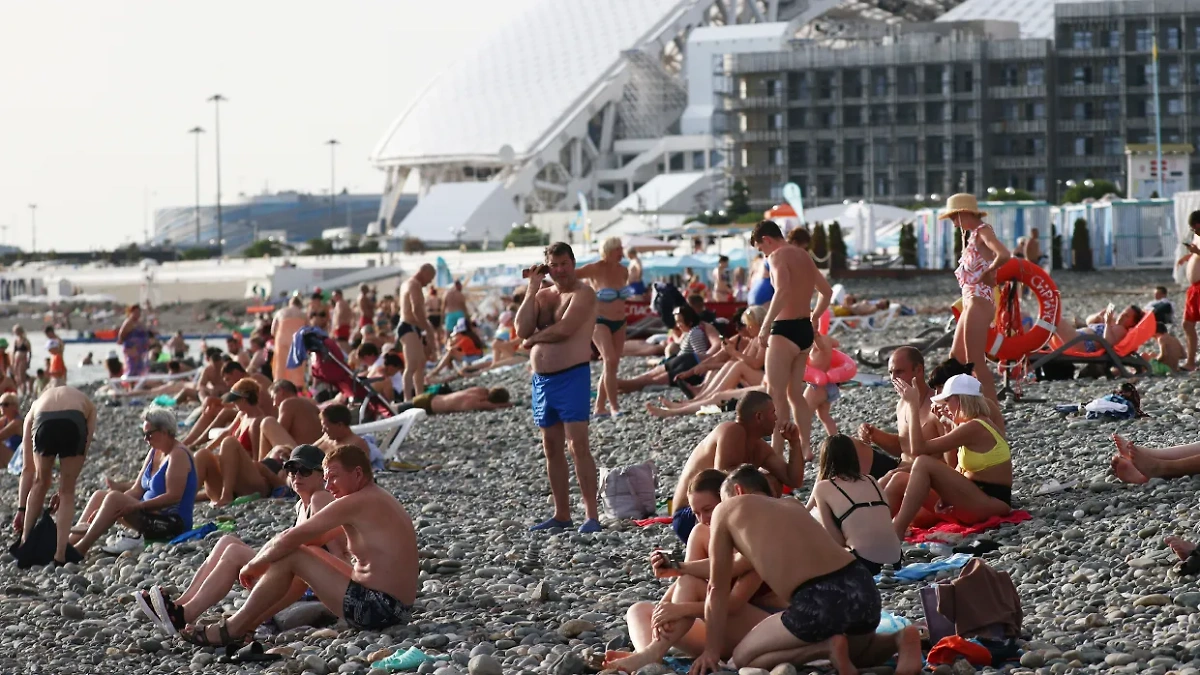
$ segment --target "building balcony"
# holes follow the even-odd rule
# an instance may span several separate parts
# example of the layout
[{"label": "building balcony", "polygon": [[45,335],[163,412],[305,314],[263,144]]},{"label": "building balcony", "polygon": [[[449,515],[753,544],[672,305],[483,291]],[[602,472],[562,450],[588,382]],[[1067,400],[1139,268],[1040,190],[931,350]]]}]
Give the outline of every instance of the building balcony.
[{"label": "building balcony", "polygon": [[736,143],[769,143],[777,145],[783,145],[787,133],[783,130],[777,129],[775,130],[761,130],[735,131],[731,134]]},{"label": "building balcony", "polygon": [[1062,85],[1056,89],[1056,93],[1060,96],[1090,96],[1094,97],[1107,96],[1116,96],[1120,94],[1121,89],[1121,85],[1115,84],[1094,83],[1092,84],[1076,84]]},{"label": "building balcony", "polygon": [[1044,168],[1047,166],[1047,159],[1043,156],[993,156],[990,163],[994,169],[1001,170],[1033,169]]},{"label": "building balcony", "polygon": [[1060,167],[1067,168],[1098,168],[1120,166],[1124,159],[1123,155],[1107,155],[1075,156],[1070,155],[1057,158],[1057,163]]},{"label": "building balcony", "polygon": [[1033,98],[1044,99],[1046,96],[1046,87],[1042,85],[1018,85],[1016,86],[996,86],[988,87],[987,92],[987,96],[989,100],[1002,99],[1027,98]]},{"label": "building balcony", "polygon": [[735,176],[758,177],[768,177],[781,176],[787,173],[788,169],[787,165],[752,164],[751,166],[734,168],[732,172]]},{"label": "building balcony", "polygon": [[749,96],[744,98],[732,97],[725,99],[725,109],[730,110],[769,109],[781,108],[785,106],[785,98],[781,93],[773,96]]},{"label": "building balcony", "polygon": [[1005,121],[994,122],[988,125],[988,131],[995,133],[1045,133],[1047,129],[1047,123],[1045,119],[1039,120],[1027,120]]},{"label": "building balcony", "polygon": [[1115,120],[1107,119],[1098,119],[1076,120],[1059,120],[1056,125],[1057,132],[1110,132],[1115,130],[1117,125]]},{"label": "building balcony", "polygon": [[1056,56],[1063,58],[1091,59],[1100,58],[1111,58],[1119,56],[1122,51],[1120,47],[1109,48],[1107,47],[1094,47],[1085,49],[1067,48],[1060,48],[1056,49]]}]

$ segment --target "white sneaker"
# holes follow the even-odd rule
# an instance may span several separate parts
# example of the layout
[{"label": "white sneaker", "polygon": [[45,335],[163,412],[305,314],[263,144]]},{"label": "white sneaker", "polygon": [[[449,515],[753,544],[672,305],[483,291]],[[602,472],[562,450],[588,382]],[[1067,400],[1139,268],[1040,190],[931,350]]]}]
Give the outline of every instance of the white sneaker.
[{"label": "white sneaker", "polygon": [[119,555],[127,551],[138,550],[144,548],[144,542],[143,538],[140,534],[132,536],[128,535],[123,535],[115,541],[109,542],[101,549],[104,553],[112,555]]},{"label": "white sneaker", "polygon": [[116,533],[109,535],[105,540],[105,544],[109,546],[114,546],[119,542],[127,538],[139,538],[142,536],[137,531],[122,527],[118,529]]}]

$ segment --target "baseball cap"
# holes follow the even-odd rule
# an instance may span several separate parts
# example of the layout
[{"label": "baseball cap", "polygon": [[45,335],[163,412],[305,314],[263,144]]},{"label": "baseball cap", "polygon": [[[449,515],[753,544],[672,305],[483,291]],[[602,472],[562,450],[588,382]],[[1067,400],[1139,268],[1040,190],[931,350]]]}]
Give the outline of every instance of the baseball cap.
[{"label": "baseball cap", "polygon": [[454,334],[465,333],[467,330],[467,322],[465,318],[459,318],[452,332]]},{"label": "baseball cap", "polygon": [[951,376],[943,386],[941,394],[932,397],[931,400],[936,401],[943,401],[954,395],[981,396],[981,385],[978,379],[970,375],[962,374]]},{"label": "baseball cap", "polygon": [[319,448],[310,444],[302,444],[293,449],[288,460],[284,462],[283,467],[286,469],[290,467],[298,467],[316,471],[321,470],[325,456],[324,452]]}]

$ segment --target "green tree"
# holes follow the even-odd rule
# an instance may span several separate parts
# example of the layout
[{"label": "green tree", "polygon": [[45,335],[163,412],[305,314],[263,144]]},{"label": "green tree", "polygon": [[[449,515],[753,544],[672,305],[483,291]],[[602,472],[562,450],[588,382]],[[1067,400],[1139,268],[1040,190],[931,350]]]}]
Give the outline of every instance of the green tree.
[{"label": "green tree", "polygon": [[727,201],[728,211],[731,217],[736,218],[745,214],[750,213],[751,209],[749,202],[749,190],[743,181],[737,181],[732,184],[730,195]]},{"label": "green tree", "polygon": [[988,194],[988,200],[1005,202],[1010,201],[1033,201],[1037,198],[1031,193],[1021,189],[1014,189],[1011,194],[1004,190],[998,190],[996,194]]},{"label": "green tree", "polygon": [[521,247],[542,246],[548,244],[548,236],[537,228],[530,225],[521,225],[511,229],[504,239],[502,244],[506,247],[510,245],[517,247]]},{"label": "green tree", "polygon": [[815,262],[819,268],[827,268],[829,260],[828,255],[829,246],[828,239],[825,227],[823,223],[818,222],[812,227],[811,242],[811,252]]},{"label": "green tree", "polygon": [[1070,188],[1063,194],[1061,203],[1080,203],[1087,198],[1099,199],[1108,194],[1113,193],[1115,194],[1119,192],[1117,187],[1113,182],[1105,180],[1090,180],[1091,186],[1086,185],[1084,181],[1078,182],[1074,187]]},{"label": "green tree", "polygon": [[334,252],[333,244],[328,240],[321,238],[313,238],[306,242],[305,248],[302,252],[303,255],[328,255]]},{"label": "green tree", "polygon": [[1093,265],[1092,250],[1090,243],[1090,235],[1087,220],[1080,218],[1074,222],[1072,238],[1072,251],[1073,257],[1072,268],[1081,271],[1090,271],[1094,269]]},{"label": "green tree", "polygon": [[915,225],[912,223],[907,223],[902,225],[899,236],[899,249],[901,260],[903,266],[916,266],[918,263],[917,247],[918,243],[915,233]]},{"label": "green tree", "polygon": [[247,246],[243,251],[243,257],[248,258],[257,258],[268,255],[273,257],[283,255],[283,248],[280,243],[267,239],[260,239]]},{"label": "green tree", "polygon": [[407,254],[418,254],[426,252],[426,244],[419,238],[410,236],[405,238],[403,245],[403,252]]},{"label": "green tree", "polygon": [[201,260],[210,259],[217,256],[218,252],[216,248],[208,247],[194,247],[183,250],[180,255],[181,260]]},{"label": "green tree", "polygon": [[378,239],[368,239],[361,244],[359,248],[359,252],[364,253],[374,253],[380,251],[380,244]]},{"label": "green tree", "polygon": [[830,260],[829,262],[831,271],[842,270],[847,269],[847,252],[840,225],[836,220],[830,224],[828,231],[828,236],[830,255]]}]

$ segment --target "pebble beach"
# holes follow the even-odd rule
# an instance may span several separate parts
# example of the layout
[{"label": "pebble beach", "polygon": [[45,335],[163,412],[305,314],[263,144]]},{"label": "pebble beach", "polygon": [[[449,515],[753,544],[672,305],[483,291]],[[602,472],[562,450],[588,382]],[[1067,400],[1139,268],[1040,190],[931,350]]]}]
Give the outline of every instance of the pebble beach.
[{"label": "pebble beach", "polygon": [[[181,545],[156,544],[115,558],[95,553],[81,565],[18,570],[6,553],[0,563],[0,673],[353,673],[380,675],[368,663],[414,643],[436,659],[421,666],[422,675],[569,674],[596,672],[589,665],[606,650],[629,646],[623,613],[634,601],[659,599],[667,585],[650,574],[649,552],[678,544],[670,528],[607,519],[602,534],[530,533],[527,528],[551,512],[539,436],[529,413],[529,375],[521,368],[477,378],[480,385],[509,387],[519,405],[506,410],[431,417],[416,427],[401,457],[427,467],[416,474],[378,474],[377,481],[400,499],[414,519],[421,551],[420,589],[412,624],[378,633],[357,632],[335,623],[258,636],[284,659],[264,666],[218,664],[214,653],[159,634],[137,609],[131,594],[156,583],[182,591],[220,535]],[[1169,534],[1194,539],[1200,534],[1196,479],[1154,480],[1141,486],[1121,484],[1109,470],[1114,431],[1142,445],[1170,445],[1200,441],[1200,376],[1142,378],[1137,383],[1148,418],[1126,421],[1090,421],[1054,412],[1056,403],[1083,403],[1113,391],[1116,382],[1103,379],[1030,384],[1025,391],[1046,403],[1006,403],[1005,410],[1014,464],[1014,507],[1029,511],[1033,519],[983,534],[1002,547],[984,556],[989,564],[1010,574],[1022,600],[1027,635],[1019,661],[979,672],[1200,674],[1200,583],[1170,573],[1175,557],[1162,541]],[[655,461],[660,499],[669,497],[688,453],[727,414],[656,419],[645,413],[644,404],[670,391],[623,396],[625,416],[593,422],[590,447],[600,467]],[[101,407],[98,434],[80,482],[77,509],[108,478],[132,478],[145,454],[136,407]],[[1180,322],[1184,295],[1163,271],[1056,275],[1068,314],[1083,316],[1112,303],[1145,305],[1157,284],[1169,286]],[[293,520],[291,501],[263,500],[222,509],[197,504],[196,524],[232,518],[238,536],[257,547]],[[853,432],[863,421],[893,430],[896,394],[890,386],[847,386],[832,410],[842,432]],[[910,280],[850,282],[847,289],[864,298],[885,297],[914,307],[951,302],[958,287],[949,273]],[[899,317],[881,332],[835,334],[844,350],[898,342],[946,318],[922,314]],[[903,583],[886,571],[880,585],[886,610],[915,622],[923,619],[916,583]],[[0,476],[0,523],[11,524],[18,478]],[[248,594],[237,586],[216,611],[231,612]],[[932,551],[906,545],[905,561],[929,561]],[[625,358],[622,375],[641,372],[643,359]],[[1052,495],[1038,492],[1051,479],[1072,487]],[[801,495],[805,499],[815,476],[811,465]],[[794,675],[796,668],[781,665],[773,675]],[[572,477],[576,519],[583,514]],[[665,666],[649,666],[644,675],[667,673]],[[815,424],[814,447],[825,436]],[[823,672],[805,665],[798,672]]]}]

